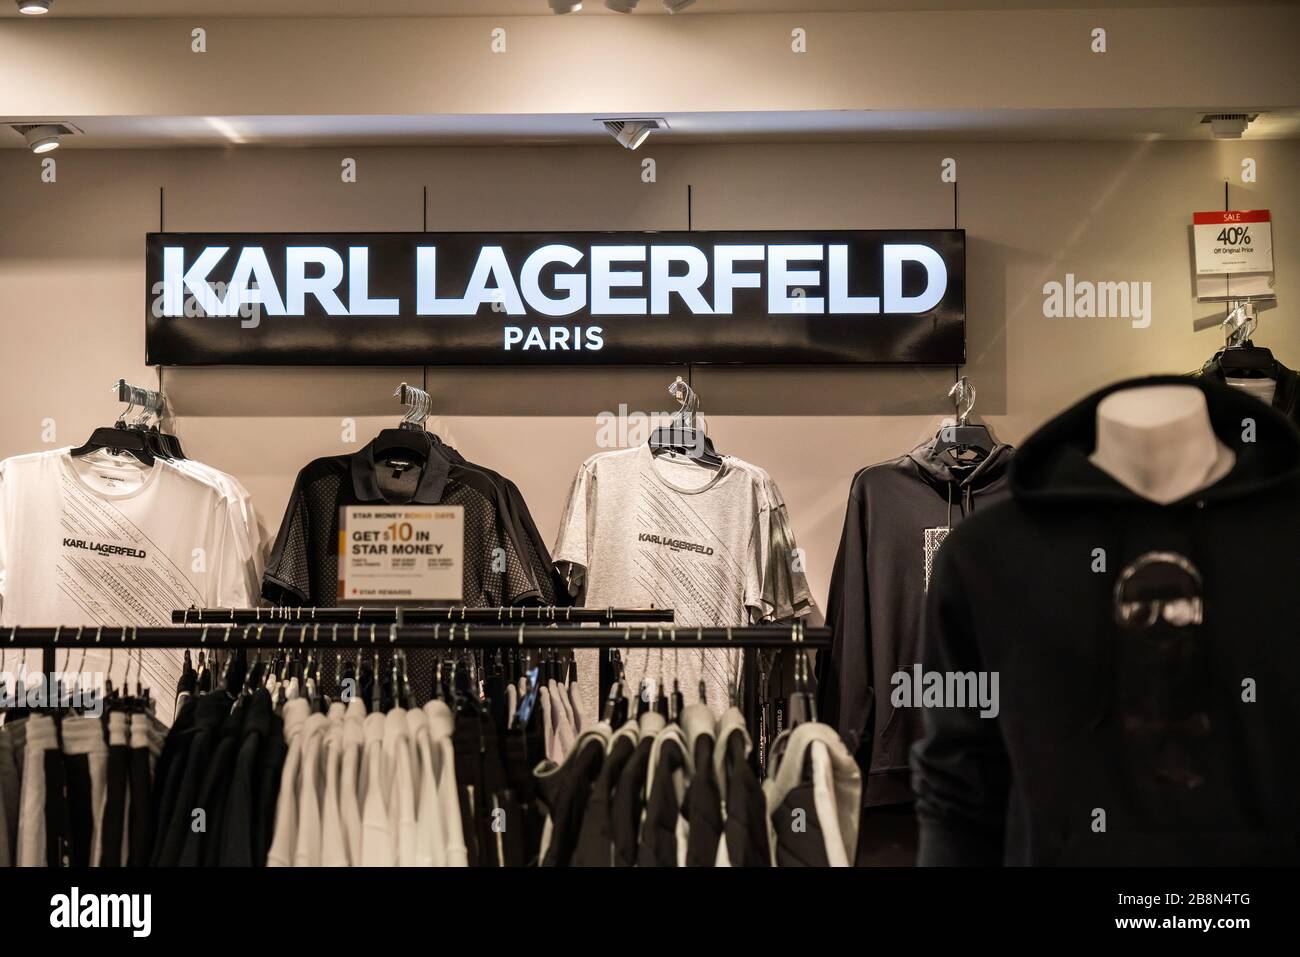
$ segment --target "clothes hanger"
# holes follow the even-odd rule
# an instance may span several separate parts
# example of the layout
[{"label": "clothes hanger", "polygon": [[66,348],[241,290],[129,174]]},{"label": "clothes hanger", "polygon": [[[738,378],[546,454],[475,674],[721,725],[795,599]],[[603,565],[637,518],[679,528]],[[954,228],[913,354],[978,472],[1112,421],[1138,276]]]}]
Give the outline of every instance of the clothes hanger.
[{"label": "clothes hanger", "polygon": [[397,427],[381,430],[371,444],[373,458],[377,461],[395,457],[394,453],[402,452],[418,457],[421,463],[427,462],[431,455],[435,454],[432,438],[425,432],[424,423],[428,416],[431,403],[428,393],[410,386],[403,382],[394,393],[407,408]]},{"label": "clothes hanger", "polygon": [[672,453],[681,455],[698,464],[713,469],[719,469],[723,464],[723,459],[716,451],[711,440],[704,431],[696,427],[696,418],[699,406],[698,395],[679,375],[669,387],[669,392],[681,405],[667,426],[652,431],[647,443],[653,455]]},{"label": "clothes hanger", "polygon": [[668,698],[667,704],[668,714],[668,720],[673,723],[677,723],[684,708],[684,697],[680,691],[678,678],[679,672],[679,663],[678,650],[675,644],[676,640],[676,625],[671,628],[671,639],[674,643],[674,665],[672,691]]},{"label": "clothes hanger", "polygon": [[80,457],[98,451],[106,451],[113,455],[129,454],[145,465],[153,466],[155,459],[146,434],[125,424],[126,417],[135,409],[138,390],[126,384],[124,380],[119,380],[114,387],[122,401],[128,401],[128,407],[118,418],[113,427],[103,427],[95,429],[86,443],[69,451],[71,456]]},{"label": "clothes hanger", "polygon": [[817,722],[817,712],[815,696],[810,690],[811,678],[811,667],[806,648],[802,647],[803,639],[803,625],[797,622],[791,625],[791,642],[795,649],[793,662],[795,689],[790,699],[790,727],[792,728],[806,721]]},{"label": "clothes hanger", "polygon": [[[626,721],[627,702],[623,692],[623,677],[624,673],[623,664],[620,653],[616,650],[611,650],[613,658],[614,679],[611,684],[607,697],[603,715],[603,720],[616,730]],[[625,628],[625,639],[628,632]]]},{"label": "clothes hanger", "polygon": [[1225,330],[1226,341],[1224,349],[1217,354],[1220,369],[1224,375],[1239,378],[1264,378],[1276,380],[1278,363],[1269,349],[1254,345],[1251,338],[1257,328],[1258,320],[1254,304],[1250,302],[1240,302],[1231,310],[1221,325]]},{"label": "clothes hanger", "polygon": [[936,436],[933,446],[935,454],[951,451],[960,464],[975,464],[987,457],[998,444],[984,424],[968,424],[968,418],[975,402],[976,391],[967,376],[961,376],[948,393],[948,397],[954,399],[957,411],[955,424],[942,427]]}]

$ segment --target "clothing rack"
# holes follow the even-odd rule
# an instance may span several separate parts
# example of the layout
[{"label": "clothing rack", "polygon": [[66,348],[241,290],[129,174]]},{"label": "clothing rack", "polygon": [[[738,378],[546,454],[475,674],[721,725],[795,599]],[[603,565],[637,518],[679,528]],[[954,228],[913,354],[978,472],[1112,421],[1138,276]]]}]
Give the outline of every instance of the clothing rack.
[{"label": "clothing rack", "polygon": [[597,629],[568,625],[483,625],[457,622],[418,626],[366,624],[265,622],[261,624],[145,627],[111,626],[0,627],[0,648],[62,649],[121,647],[128,649],[209,649],[322,647],[469,648],[830,648],[830,628],[781,625],[695,628],[659,625],[622,626]]},{"label": "clothing rack", "polygon": [[674,609],[583,608],[548,606],[527,606],[468,608],[463,606],[441,607],[321,607],[279,606],[266,608],[193,608],[172,610],[172,622],[178,624],[249,624],[291,622],[298,624],[350,624],[354,623],[420,625],[444,623],[511,623],[602,624],[637,622],[673,622]]}]

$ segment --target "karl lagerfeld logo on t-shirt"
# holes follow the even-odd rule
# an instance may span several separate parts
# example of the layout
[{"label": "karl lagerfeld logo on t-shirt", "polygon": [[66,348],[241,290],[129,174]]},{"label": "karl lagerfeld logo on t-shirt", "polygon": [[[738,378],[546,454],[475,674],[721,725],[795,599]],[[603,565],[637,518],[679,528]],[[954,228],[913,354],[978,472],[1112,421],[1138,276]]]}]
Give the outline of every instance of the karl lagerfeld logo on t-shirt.
[{"label": "karl lagerfeld logo on t-shirt", "polygon": [[639,533],[638,542],[646,542],[666,547],[675,551],[691,551],[706,556],[712,555],[714,551],[712,547],[667,537],[663,537],[657,534],[649,533]]},{"label": "karl lagerfeld logo on t-shirt", "polygon": [[64,537],[63,542],[64,548],[77,548],[97,552],[103,555],[121,555],[134,558],[145,559],[147,554],[145,550],[124,546],[114,545],[69,538]]}]

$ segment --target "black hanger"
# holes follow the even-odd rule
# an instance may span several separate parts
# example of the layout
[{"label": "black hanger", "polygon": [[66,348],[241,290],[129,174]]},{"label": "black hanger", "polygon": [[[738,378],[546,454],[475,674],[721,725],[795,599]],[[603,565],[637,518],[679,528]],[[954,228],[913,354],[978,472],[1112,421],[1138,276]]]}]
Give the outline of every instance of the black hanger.
[{"label": "black hanger", "polygon": [[1251,340],[1245,340],[1241,345],[1225,348],[1216,355],[1220,369],[1224,375],[1243,378],[1265,378],[1277,380],[1278,362],[1268,348],[1254,345]]},{"label": "black hanger", "polygon": [[973,464],[986,458],[998,444],[987,427],[982,424],[969,424],[967,420],[974,404],[976,392],[967,376],[961,376],[948,393],[948,397],[954,399],[956,406],[956,420],[954,424],[941,428],[933,443],[933,450],[936,455],[952,451],[959,464]]},{"label": "black hanger", "polygon": [[978,454],[978,459],[982,459],[992,452],[997,443],[986,426],[978,423],[946,427],[940,430],[934,442],[934,452],[938,454],[954,449],[959,457],[965,451],[971,451]]},{"label": "black hanger", "polygon": [[392,457],[394,453],[401,452],[417,458],[420,463],[427,462],[433,451],[433,446],[429,436],[422,430],[399,428],[383,429],[371,443],[372,456],[377,461],[382,461]]},{"label": "black hanger", "polygon": [[700,430],[678,426],[671,426],[654,430],[647,442],[652,454],[659,455],[670,453],[681,455],[699,464],[715,468],[720,467],[723,463],[721,456],[717,453],[711,439]]},{"label": "black hanger", "polygon": [[113,453],[124,452],[128,453],[144,464],[152,466],[155,460],[147,435],[143,432],[118,425],[113,427],[103,427],[95,429],[85,444],[71,450],[71,456],[83,456],[96,451],[106,450]]},{"label": "black hanger", "polygon": [[681,408],[668,425],[652,432],[647,443],[652,455],[671,453],[679,454],[701,465],[712,468],[719,468],[723,463],[721,456],[717,453],[710,438],[695,425],[699,399],[691,387],[679,375],[669,387],[669,391],[681,404]]},{"label": "black hanger", "polygon": [[[791,728],[807,721],[815,723],[818,719],[815,694],[812,693],[811,684],[812,670],[806,649],[799,647],[794,654],[794,670],[795,690],[791,697],[789,707]],[[801,642],[799,636],[802,631],[802,625],[794,625],[796,641]]]}]

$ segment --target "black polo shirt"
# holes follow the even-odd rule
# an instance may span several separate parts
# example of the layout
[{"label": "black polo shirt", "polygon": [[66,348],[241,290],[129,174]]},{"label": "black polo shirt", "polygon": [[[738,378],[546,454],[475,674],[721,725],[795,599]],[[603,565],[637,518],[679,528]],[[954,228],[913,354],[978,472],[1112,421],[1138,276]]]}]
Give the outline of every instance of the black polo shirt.
[{"label": "black polo shirt", "polygon": [[[465,573],[463,603],[472,609],[517,604],[539,597],[537,586],[510,533],[508,523],[493,499],[490,482],[482,475],[433,453],[425,467],[411,467],[395,477],[382,462],[376,464],[370,445],[351,455],[333,455],[311,461],[298,475],[262,580],[262,596],[278,605],[312,605],[324,609],[338,604],[338,573],[339,509],[349,505],[462,505],[465,509]],[[504,554],[504,566],[494,559]]]},{"label": "black polo shirt", "polygon": [[[469,607],[498,607],[539,601],[540,589],[509,528],[510,520],[497,505],[491,481],[481,473],[447,459],[435,451],[425,466],[398,471],[375,459],[370,443],[355,454],[317,458],[299,472],[262,580],[262,596],[277,605],[331,607],[338,604],[338,543],[340,510],[343,506],[388,504],[459,505],[464,507],[464,563],[463,604]],[[428,695],[432,676],[432,653],[408,654],[412,681],[421,700]]]}]

